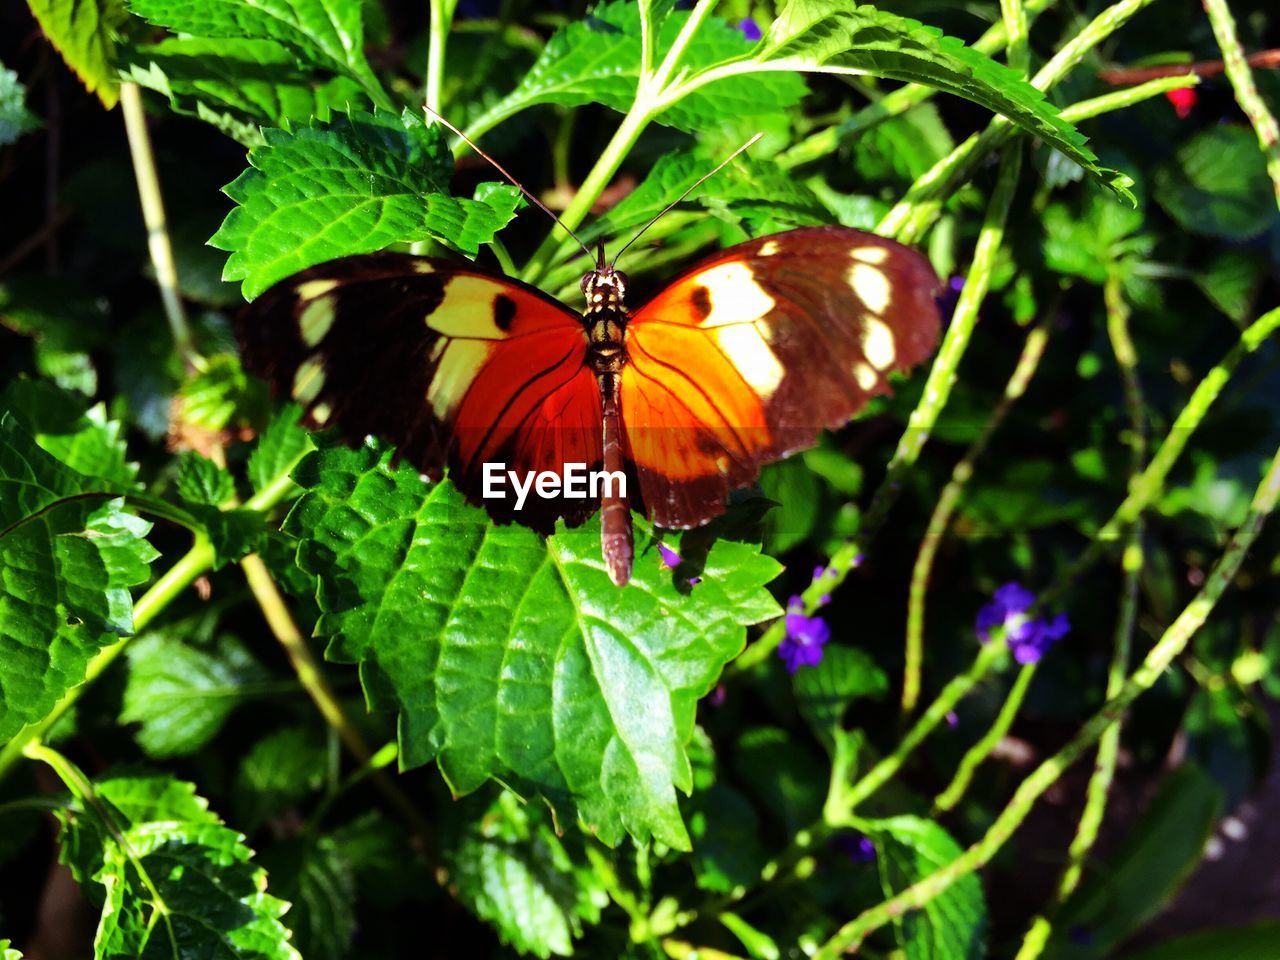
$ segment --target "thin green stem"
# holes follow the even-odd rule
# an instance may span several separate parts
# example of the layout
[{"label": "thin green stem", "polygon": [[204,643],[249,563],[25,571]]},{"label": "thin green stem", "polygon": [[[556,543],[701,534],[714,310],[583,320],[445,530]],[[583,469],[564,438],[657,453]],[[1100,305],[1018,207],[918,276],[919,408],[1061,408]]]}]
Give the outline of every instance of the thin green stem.
[{"label": "thin green stem", "polygon": [[425,104],[435,113],[443,115],[443,86],[445,73],[447,44],[457,0],[429,0],[430,16],[430,23],[428,35],[428,55],[424,93]]},{"label": "thin green stem", "polygon": [[[1004,157],[977,242],[973,262],[919,402],[912,415],[886,470],[886,475],[875,492],[856,539],[833,554],[822,575],[801,594],[807,612],[811,614],[821,605],[822,598],[842,583],[850,571],[861,563],[864,551],[881,528],[908,472],[916,461],[950,395],[958,364],[966,349],[991,280],[1004,234],[1004,224],[1017,184],[1021,166],[1021,149],[1014,149]],[[785,636],[785,620],[773,623],[735,662],[734,672],[749,669],[769,656]]]},{"label": "thin green stem", "polygon": [[425,841],[430,838],[431,828],[411,801],[382,770],[372,765],[373,753],[364,739],[348,718],[311,649],[292,616],[266,565],[258,555],[251,554],[241,559],[240,564],[250,588],[272,633],[284,649],[296,676],[324,719],[337,734],[348,751],[361,766],[370,769],[372,781],[405,820]]},{"label": "thin green stem", "polygon": [[148,248],[166,316],[175,347],[186,366],[191,369],[201,369],[203,361],[195,346],[182,302],[165,209],[140,90],[136,83],[124,82],[120,84],[120,99],[148,241]]},{"label": "thin green stem", "polygon": [[836,960],[846,952],[855,951],[867,935],[909,912],[919,909],[961,879],[987,864],[1026,818],[1036,800],[1108,730],[1140,695],[1151,688],[1201,627],[1235,577],[1247,553],[1280,496],[1280,453],[1278,449],[1255,494],[1245,519],[1195,598],[1187,605],[1115,696],[1109,698],[1064,747],[1045,761],[1025,779],[982,838],[966,850],[960,857],[844,925],[813,954],[814,960]]},{"label": "thin green stem", "polygon": [[895,775],[918,745],[935,729],[946,720],[947,716],[964,697],[1001,662],[1005,652],[1003,639],[994,638],[982,646],[968,670],[952,679],[904,736],[893,751],[875,765],[844,794],[848,809],[850,813]]},{"label": "thin green stem", "polygon": [[1105,113],[1127,108],[1155,97],[1161,96],[1173,90],[1197,86],[1201,79],[1192,73],[1187,75],[1161,78],[1078,102],[1063,109],[1061,115],[1067,122],[1078,123]]},{"label": "thin green stem", "polygon": [[999,401],[977,437],[953,469],[950,479],[940,495],[919,548],[911,579],[907,620],[902,708],[904,714],[912,713],[918,700],[923,664],[925,602],[934,561],[955,509],[980,457],[1015,403],[1023,395],[1043,356],[1056,310],[1050,310],[1045,317],[1027,336],[1020,357]]},{"label": "thin green stem", "polygon": [[1005,26],[1007,35],[1007,46],[1006,61],[1010,67],[1025,75],[1027,69],[1029,56],[1028,45],[1028,16],[1022,0],[1000,0],[1002,21]]},{"label": "thin green stem", "polygon": [[[39,743],[93,682],[107,670],[125,650],[131,640],[148,626],[154,618],[199,577],[212,567],[216,557],[215,549],[204,535],[197,533],[191,549],[168,570],[138,599],[133,608],[133,632],[99,651],[87,664],[84,680],[68,690],[43,720],[24,726],[0,751],[0,781],[4,778],[30,744]],[[288,476],[296,461],[245,503],[246,509],[263,513],[278,504],[294,487]]]},{"label": "thin green stem", "polygon": [[952,810],[965,795],[978,769],[1009,731],[1019,711],[1036,672],[1037,663],[1028,663],[1021,667],[992,725],[980,739],[964,754],[950,783],[934,801],[934,810],[939,813]]},{"label": "thin green stem", "polygon": [[1266,159],[1268,172],[1273,182],[1278,206],[1280,203],[1280,126],[1257,90],[1252,73],[1237,35],[1236,25],[1225,0],[1203,0],[1215,37],[1222,52],[1226,74],[1235,92],[1237,102],[1253,126]]},{"label": "thin green stem", "polygon": [[1197,386],[1143,472],[1131,485],[1128,495],[1082,553],[1053,586],[1042,595],[1041,602],[1046,603],[1062,593],[1076,577],[1095,562],[1163,491],[1165,480],[1194,432],[1200,425],[1235,370],[1245,358],[1255,352],[1280,325],[1280,308],[1275,308],[1262,316],[1242,332],[1240,340],[1216,366],[1209,370]]}]

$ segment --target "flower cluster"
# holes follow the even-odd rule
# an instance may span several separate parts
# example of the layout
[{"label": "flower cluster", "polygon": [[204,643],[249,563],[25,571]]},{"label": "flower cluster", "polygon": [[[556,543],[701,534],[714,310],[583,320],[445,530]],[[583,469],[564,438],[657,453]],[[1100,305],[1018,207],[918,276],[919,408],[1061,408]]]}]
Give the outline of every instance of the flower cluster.
[{"label": "flower cluster", "polygon": [[991,602],[979,610],[975,624],[978,637],[985,643],[990,641],[992,630],[1003,628],[1005,640],[1016,661],[1022,664],[1036,663],[1054,644],[1070,631],[1070,623],[1065,613],[1060,613],[1049,620],[1028,618],[1027,613],[1036,602],[1035,594],[1015,582],[1009,582],[997,589]]},{"label": "flower cluster", "polygon": [[809,616],[805,614],[805,605],[801,596],[795,595],[789,599],[785,620],[786,636],[780,644],[777,651],[791,673],[795,673],[801,666],[815,666],[822,660],[823,648],[830,638],[830,628],[820,616]]}]

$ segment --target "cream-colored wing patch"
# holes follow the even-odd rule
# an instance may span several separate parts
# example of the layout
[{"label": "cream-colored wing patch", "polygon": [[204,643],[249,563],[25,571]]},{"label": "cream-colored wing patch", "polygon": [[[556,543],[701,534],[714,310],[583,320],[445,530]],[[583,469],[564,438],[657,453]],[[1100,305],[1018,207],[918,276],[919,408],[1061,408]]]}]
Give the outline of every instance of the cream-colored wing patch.
[{"label": "cream-colored wing patch", "polygon": [[782,381],[785,371],[774,352],[754,325],[747,326],[724,326],[715,330],[714,335],[720,348],[750,387],[761,397],[766,399],[772,395]]},{"label": "cream-colored wing patch", "polygon": [[876,368],[883,371],[889,368],[895,360],[896,352],[893,334],[889,326],[882,321],[868,316],[864,321],[861,343],[865,358]]},{"label": "cream-colored wing patch", "polygon": [[878,380],[878,376],[875,370],[869,364],[859,361],[853,365],[853,373],[858,386],[863,390],[869,392],[875,387]]},{"label": "cream-colored wing patch", "polygon": [[852,258],[867,264],[876,265],[883,264],[888,258],[889,252],[885,247],[877,246],[854,247],[850,252]]},{"label": "cream-colored wing patch", "polygon": [[340,281],[332,279],[319,279],[304,282],[297,287],[297,296],[302,300],[308,300],[324,296],[340,286]]},{"label": "cream-colored wing patch", "polygon": [[876,313],[882,313],[889,304],[890,296],[890,284],[884,273],[876,267],[860,261],[855,261],[848,273],[847,278],[849,285],[868,309]]},{"label": "cream-colored wing patch", "polygon": [[775,240],[768,240],[759,248],[758,255],[762,257],[767,257],[775,255],[780,248],[780,244]]},{"label": "cream-colored wing patch", "polygon": [[[306,304],[299,316],[299,329],[302,340],[309,347],[315,347],[323,340],[336,319],[336,298],[330,295],[320,295]],[[299,287],[300,294],[308,286],[319,286],[323,284],[337,285],[331,281],[312,281]]]},{"label": "cream-colored wing patch", "polygon": [[749,267],[745,264],[737,262],[727,262],[715,266],[696,276],[695,282],[705,289],[710,306],[710,310],[699,325],[704,328],[713,328],[730,324],[754,322],[772,310],[776,302],[755,280]]},{"label": "cream-colored wing patch", "polygon": [[302,362],[295,372],[291,393],[295,400],[304,405],[308,405],[316,398],[324,384],[323,362],[313,357]]},{"label": "cream-colored wing patch", "polygon": [[426,316],[427,327],[448,337],[493,340],[502,340],[506,336],[495,321],[495,302],[497,297],[504,294],[507,287],[477,276],[458,275],[449,279],[444,288],[442,301],[437,308]]},{"label": "cream-colored wing patch", "polygon": [[442,356],[436,373],[429,387],[426,398],[436,415],[443,420],[449,419],[456,410],[493,350],[494,345],[483,340],[454,340],[449,343]]}]

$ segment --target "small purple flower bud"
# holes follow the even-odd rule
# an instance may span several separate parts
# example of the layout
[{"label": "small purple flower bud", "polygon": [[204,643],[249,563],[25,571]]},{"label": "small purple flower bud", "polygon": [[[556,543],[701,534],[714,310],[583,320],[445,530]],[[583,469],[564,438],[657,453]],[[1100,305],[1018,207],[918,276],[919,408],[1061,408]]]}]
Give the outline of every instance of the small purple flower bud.
[{"label": "small purple flower bud", "polygon": [[804,601],[799,595],[793,595],[788,601],[785,619],[786,635],[776,651],[791,673],[795,673],[800,667],[817,665],[822,659],[824,646],[830,638],[830,629],[821,617],[806,615]]},{"label": "small purple flower bud", "polygon": [[976,632],[983,643],[990,642],[992,629],[1003,628],[1005,641],[1017,663],[1024,664],[1035,663],[1059,640],[1070,631],[1070,623],[1065,613],[1059,613],[1051,620],[1029,619],[1026,614],[1036,602],[1035,594],[1015,582],[1008,582],[994,592],[992,602],[980,608],[975,621]]},{"label": "small purple flower bud", "polygon": [[659,543],[658,548],[661,558],[662,566],[668,569],[673,569],[677,567],[682,563],[682,559],[678,553],[673,549],[663,544]]},{"label": "small purple flower bud", "polygon": [[835,837],[830,844],[850,859],[853,863],[858,864],[868,863],[874,860],[876,856],[875,846],[868,836],[852,833],[846,833]]},{"label": "small purple flower bud", "polygon": [[831,601],[831,594],[823,594],[819,599],[819,606],[824,606],[828,605]]},{"label": "small purple flower bud", "polygon": [[954,710],[948,712],[945,716],[945,721],[950,728],[954,729],[958,727],[959,719],[957,714]]},{"label": "small purple flower bud", "polygon": [[737,26],[747,41],[754,43],[762,39],[763,34],[760,28],[752,18],[747,18],[740,21]]}]

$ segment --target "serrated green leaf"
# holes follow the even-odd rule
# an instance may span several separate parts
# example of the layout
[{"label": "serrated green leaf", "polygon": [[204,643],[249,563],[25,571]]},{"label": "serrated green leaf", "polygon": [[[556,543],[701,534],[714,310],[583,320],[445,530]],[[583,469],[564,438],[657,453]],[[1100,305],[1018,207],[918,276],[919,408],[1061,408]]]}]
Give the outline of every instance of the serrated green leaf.
[{"label": "serrated green leaf", "polygon": [[292,942],[306,960],[343,960],[351,955],[350,947],[357,928],[355,911],[356,889],[353,875],[338,846],[330,837],[294,838],[273,846],[262,859],[272,881],[272,890],[292,903],[292,907],[283,919],[293,935]]},{"label": "serrated green leaf", "polygon": [[283,127],[312,120],[329,121],[334,113],[372,106],[359,84],[347,76],[325,77],[299,66],[296,57],[284,47],[272,40],[190,37],[164,39],[161,43],[130,51],[122,76],[167,97],[176,112],[198,116],[249,146],[263,142],[258,127]]},{"label": "serrated green leaf", "polygon": [[1218,252],[1206,265],[1194,274],[1195,283],[1212,303],[1228,317],[1238,323],[1243,323],[1251,316],[1254,302],[1265,278],[1266,268],[1265,257],[1257,252],[1231,249]]},{"label": "serrated green leaf", "polygon": [[923,84],[968,99],[1006,117],[1019,127],[1056,148],[1121,197],[1132,202],[1129,177],[1099,166],[1083,135],[1062,117],[1043,95],[1017,72],[931,26],[867,6],[849,6],[813,0],[789,0],[751,57],[762,71],[780,70],[874,76]]},{"label": "serrated green leaf", "polygon": [[1241,240],[1258,235],[1278,218],[1274,204],[1258,202],[1272,191],[1265,160],[1259,149],[1256,136],[1246,125],[1212,127],[1201,132],[1179,147],[1174,157],[1156,170],[1153,181],[1153,196],[1176,222],[1191,233]]},{"label": "serrated green leaf", "polygon": [[176,32],[203,38],[253,39],[274,41],[286,47],[305,63],[348,76],[367,90],[380,91],[380,85],[364,55],[363,4],[358,0],[259,0],[253,4],[239,0],[128,0],[131,13]]},{"label": "serrated green leaf", "polygon": [[193,451],[185,451],[179,457],[177,463],[176,490],[183,499],[191,504],[217,507],[235,496],[234,480],[226,469]]},{"label": "serrated green leaf", "polygon": [[550,823],[534,809],[524,806],[508,791],[503,791],[482,817],[475,818],[445,854],[459,899],[475,914],[495,926],[501,939],[521,952],[544,958],[554,955],[567,956],[573,954],[573,939],[581,934],[583,923],[594,924],[599,920],[601,906],[609,901],[599,878],[587,866],[575,864]]},{"label": "serrated green leaf", "polygon": [[209,243],[230,252],[223,279],[242,280],[245,297],[253,298],[275,282],[307,266],[345,255],[376,251],[392,243],[438,238],[472,255],[512,219],[521,194],[515,188],[501,185],[489,189],[477,200],[455,198],[446,191],[454,162],[440,126],[427,127],[419,116],[406,110],[402,116],[354,112],[329,124],[318,123],[289,130],[265,129],[265,145],[250,151],[250,167],[225,190],[238,204]]},{"label": "serrated green leaf", "polygon": [[[243,836],[222,824],[190,786],[165,777],[104,779],[95,785],[91,809],[60,811],[62,856],[82,884],[89,881],[93,899],[102,901],[102,912],[95,940],[95,958],[102,960],[199,956],[239,960],[300,960],[280,919],[290,905],[266,892],[267,873],[251,861],[252,852],[243,844]],[[149,802],[130,804],[140,796]]]},{"label": "serrated green leaf", "polygon": [[119,722],[142,724],[135,737],[148,755],[159,758],[195,754],[215,736],[233,710],[271,679],[270,675],[235,638],[223,637],[208,651],[161,633],[142,636],[131,643],[126,652],[130,667]]},{"label": "serrated green leaf", "polygon": [[151,525],[124,512],[123,499],[100,497],[68,499],[101,490],[96,481],[72,471],[43,451],[10,413],[0,414],[0,741],[9,738],[23,726],[43,719],[67,690],[83,681],[87,663],[100,649],[133,631],[131,588],[148,580],[150,563],[158,554],[144,538]]},{"label": "serrated green leaf", "polygon": [[954,149],[954,141],[944,124],[936,106],[927,102],[877,124],[864,132],[854,140],[850,154],[860,184],[877,183],[911,183]]},{"label": "serrated green leaf", "polygon": [[26,108],[25,102],[26,90],[19,81],[17,73],[0,65],[0,147],[6,146],[17,141],[23,134],[38,127],[39,123],[35,116]]},{"label": "serrated green leaf", "polygon": [[96,93],[106,108],[112,108],[119,99],[113,67],[117,31],[127,19],[123,0],[28,0],[29,5],[46,36],[91,93]]},{"label": "serrated green leaf", "polygon": [[261,435],[257,445],[249,457],[246,472],[255,492],[259,492],[278,480],[305,452],[313,447],[310,435],[302,425],[303,410],[297,404],[288,404],[279,410]]},{"label": "serrated green leaf", "polygon": [[[560,28],[548,41],[539,58],[514,91],[490,108],[478,122],[486,127],[539,102],[571,106],[598,102],[621,112],[628,110],[635,96],[640,73],[641,29],[639,6],[627,0],[616,0],[596,6],[588,17]],[[805,85],[798,76],[781,73],[744,80],[736,78],[715,82],[677,101],[655,117],[656,122],[692,131],[727,120],[771,113],[794,105],[805,94]],[[690,42],[681,62],[690,69],[702,68],[741,55],[751,49],[740,31],[716,17],[707,17]],[[665,16],[658,27],[655,62],[659,61],[672,44],[690,13],[676,10]]]},{"label": "serrated green leaf", "polygon": [[797,671],[792,680],[798,710],[820,738],[829,745],[833,742],[834,731],[841,728],[845,712],[854,701],[863,697],[881,697],[888,689],[888,678],[868,653],[860,649],[840,644],[830,644],[825,648],[822,660],[817,665]]},{"label": "serrated green leaf", "polygon": [[178,393],[180,409],[175,418],[184,426],[215,433],[225,430],[234,423],[252,420],[260,408],[265,407],[266,395],[261,382],[246,375],[237,356],[230,354],[218,354],[208,360],[204,368],[194,373],[183,382]]},{"label": "serrated green leaf", "polygon": [[706,557],[701,583],[689,590],[661,566],[650,534],[638,530],[636,569],[630,586],[620,590],[610,583],[600,556],[597,523],[544,538],[518,525],[494,526],[448,482],[429,486],[409,465],[391,466],[392,452],[373,442],[359,449],[330,448],[308,456],[294,474],[307,492],[288,515],[284,529],[300,539],[299,565],[319,578],[318,599],[323,612],[316,632],[333,638],[327,654],[335,660],[358,663],[371,707],[399,710],[400,763],[409,768],[435,759],[455,793],[469,793],[494,776],[540,793],[561,811],[575,808],[587,827],[613,845],[627,832],[687,849],[688,840],[676,803],[675,789],[690,790],[691,772],[685,748],[693,732],[695,705],[745,643],[745,625],[771,618],[780,611],[763,586],[779,566],[747,544],[717,540]]},{"label": "serrated green leaf", "polygon": [[128,461],[121,423],[107,419],[105,407],[102,403],[88,408],[81,397],[43,382],[21,378],[11,382],[0,397],[0,409],[8,409],[44,450],[76,472],[97,479],[101,490],[127,490],[134,487],[138,465]]},{"label": "serrated green leaf", "polygon": [[287,727],[268,735],[254,744],[244,758],[238,771],[234,793],[237,822],[252,831],[272,817],[277,816],[322,786],[326,772],[327,758],[324,741],[309,727]]},{"label": "serrated green leaf", "polygon": [[[987,926],[987,910],[980,880],[975,874],[967,874],[919,910],[910,911],[895,921],[895,929],[906,960],[981,960],[985,955],[985,934]],[[890,897],[959,857],[963,849],[937,824],[915,816],[905,815],[867,823],[865,828],[875,845],[882,886],[886,897]]]}]

